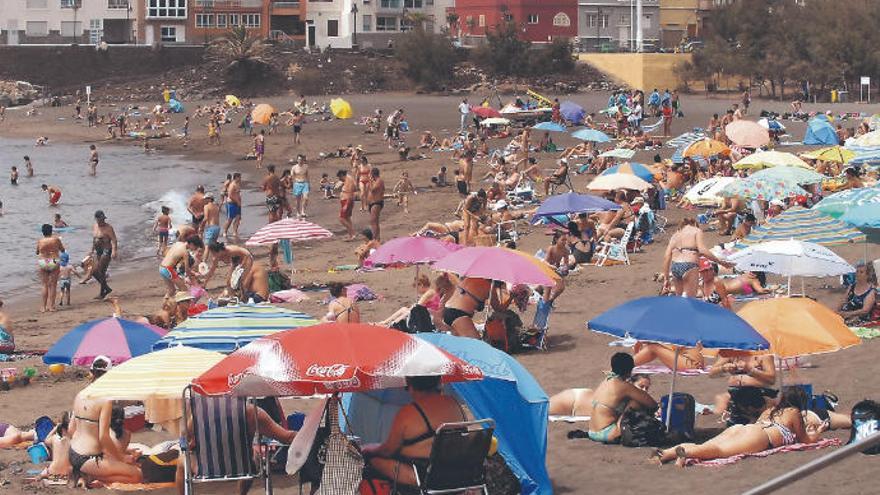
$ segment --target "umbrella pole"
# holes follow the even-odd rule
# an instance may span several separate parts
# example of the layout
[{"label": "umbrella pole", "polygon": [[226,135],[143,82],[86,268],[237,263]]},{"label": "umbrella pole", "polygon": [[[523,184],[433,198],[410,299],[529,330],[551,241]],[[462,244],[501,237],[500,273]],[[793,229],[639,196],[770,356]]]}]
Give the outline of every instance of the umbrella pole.
[{"label": "umbrella pole", "polygon": [[787,279],[787,294],[789,298],[791,295],[791,275],[789,275]]},{"label": "umbrella pole", "polygon": [[672,412],[674,394],[678,364],[678,360],[681,348],[677,345],[675,349],[674,359],[674,363],[671,383],[669,397],[667,403],[665,425],[668,432],[671,422],[671,410]]}]

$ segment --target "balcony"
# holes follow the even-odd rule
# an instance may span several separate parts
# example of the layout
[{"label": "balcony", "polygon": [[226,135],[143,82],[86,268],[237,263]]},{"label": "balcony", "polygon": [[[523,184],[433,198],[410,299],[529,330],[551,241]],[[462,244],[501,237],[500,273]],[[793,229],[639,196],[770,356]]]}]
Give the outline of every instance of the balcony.
[{"label": "balcony", "polygon": [[195,7],[198,8],[220,9],[241,8],[261,8],[263,3],[262,0],[195,0]]},{"label": "balcony", "polygon": [[274,1],[270,4],[272,8],[284,8],[299,9],[300,5],[300,1],[282,1]]}]

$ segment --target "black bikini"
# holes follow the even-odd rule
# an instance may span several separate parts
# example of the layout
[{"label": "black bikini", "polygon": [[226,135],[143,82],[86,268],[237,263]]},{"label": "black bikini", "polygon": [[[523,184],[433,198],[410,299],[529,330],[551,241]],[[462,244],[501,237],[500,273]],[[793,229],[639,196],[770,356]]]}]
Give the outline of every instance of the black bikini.
[{"label": "black bikini", "polygon": [[[77,452],[70,446],[68,455],[74,477],[78,479],[81,475],[81,468],[90,460],[94,459],[97,465],[104,455],[102,451],[96,454],[83,455]],[[97,425],[99,421],[95,419],[82,417],[74,414],[75,419],[95,424]]]},{"label": "black bikini", "polygon": [[[451,327],[455,321],[463,317],[468,317],[472,318],[475,314],[473,312],[469,313],[457,308],[444,307],[442,316],[444,322]],[[470,296],[477,304],[476,310],[477,312],[485,310],[485,301],[480,299],[472,293],[459,285],[458,289],[461,294]]]}]

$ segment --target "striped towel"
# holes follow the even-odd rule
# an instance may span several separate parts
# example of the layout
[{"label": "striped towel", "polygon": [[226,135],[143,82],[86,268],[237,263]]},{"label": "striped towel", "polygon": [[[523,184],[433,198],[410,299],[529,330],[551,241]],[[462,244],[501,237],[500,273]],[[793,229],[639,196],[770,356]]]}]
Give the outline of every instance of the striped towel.
[{"label": "striped towel", "polygon": [[[649,364],[635,367],[633,370],[633,374],[672,374],[672,370],[664,365],[655,365]],[[682,376],[698,376],[708,374],[710,368],[708,367],[702,369],[681,369],[677,370],[677,375]]]},{"label": "striped towel", "polygon": [[729,457],[709,460],[705,460],[687,459],[687,466],[692,465],[706,467],[716,467],[734,464],[743,459],[749,457],[754,457],[763,458],[778,453],[797,451],[805,451],[816,450],[828,447],[841,445],[843,442],[837,438],[832,438],[828,439],[822,439],[815,443],[809,444],[800,443],[776,448],[750,454],[740,454]]},{"label": "striped towel", "polygon": [[701,130],[695,130],[691,132],[684,133],[674,138],[667,140],[665,144],[667,147],[676,148],[684,147],[707,137],[706,133]]}]

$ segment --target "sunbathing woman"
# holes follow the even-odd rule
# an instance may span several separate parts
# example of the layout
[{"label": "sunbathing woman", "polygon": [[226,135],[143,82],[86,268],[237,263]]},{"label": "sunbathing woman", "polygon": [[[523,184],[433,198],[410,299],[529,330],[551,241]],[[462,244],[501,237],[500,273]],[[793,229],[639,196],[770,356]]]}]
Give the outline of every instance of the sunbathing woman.
[{"label": "sunbathing woman", "polygon": [[[640,366],[656,360],[671,369],[675,367],[675,350],[673,346],[654,343],[637,342],[633,348],[633,358],[636,366]],[[677,370],[690,369],[702,370],[705,366],[704,358],[701,353],[702,347],[700,346],[694,348],[683,348],[679,351]]]},{"label": "sunbathing woman", "polygon": [[346,296],[345,286],[337,282],[328,284],[330,295],[334,298],[328,305],[328,312],[321,320],[325,322],[352,323],[360,323],[360,313],[357,304]]},{"label": "sunbathing woman", "polygon": [[418,297],[416,304],[408,307],[402,307],[386,319],[375,324],[381,326],[390,326],[402,320],[408,319],[413,311],[420,311],[427,315],[438,310],[441,306],[441,297],[431,286],[431,282],[427,275],[421,274],[416,279],[414,284]]},{"label": "sunbathing woman", "polygon": [[11,424],[0,422],[0,448],[11,448],[21,443],[35,440],[36,434],[34,430],[23,431]]},{"label": "sunbathing woman", "polygon": [[614,197],[614,202],[621,206],[618,210],[609,212],[604,217],[597,230],[600,238],[607,242],[616,239],[620,239],[624,234],[629,223],[634,220],[635,215],[631,206],[626,200],[626,193],[623,191],[618,191]]},{"label": "sunbathing woman", "polygon": [[775,398],[778,392],[774,387],[776,379],[776,369],[772,355],[755,355],[733,351],[720,351],[718,357],[709,372],[709,377],[717,377],[725,374],[729,375],[727,392],[716,396],[714,410],[718,414],[727,415],[728,424],[745,424],[753,422],[763,408],[766,398]]},{"label": "sunbathing woman", "polygon": [[719,435],[702,444],[686,443],[664,450],[657,450],[652,460],[660,464],[674,460],[679,467],[684,467],[688,458],[700,460],[708,460],[753,453],[798,443],[816,443],[827,428],[824,423],[817,427],[806,427],[801,413],[806,410],[806,396],[801,388],[790,388],[785,390],[779,404],[764,411],[756,423],[745,425],[736,425],[726,429]]},{"label": "sunbathing woman", "polygon": [[[587,388],[575,389],[567,389],[549,398],[549,415],[575,416],[591,416],[593,409],[592,401],[594,394],[594,390]],[[648,392],[651,384],[651,379],[649,375],[639,374],[635,374],[630,377],[628,381],[643,391]]]},{"label": "sunbathing woman", "polygon": [[591,401],[592,411],[588,433],[588,437],[594,441],[607,444],[618,443],[621,435],[620,424],[624,411],[631,407],[635,408],[656,409],[658,404],[643,390],[638,388],[629,381],[634,367],[633,357],[625,353],[615,353],[611,359],[611,371],[595,390]]},{"label": "sunbathing woman", "polygon": [[723,266],[729,267],[734,266],[730,263],[721,260],[708,250],[703,240],[703,234],[694,218],[684,218],[680,229],[672,235],[666,249],[662,274],[664,282],[664,290],[670,289],[670,281],[676,295],[684,295],[688,297],[697,297],[699,275],[698,271],[699,263],[699,257],[702,256]]},{"label": "sunbathing woman", "polygon": [[415,236],[430,236],[448,242],[459,243],[460,234],[464,229],[464,221],[460,220],[453,220],[455,221],[445,223],[431,222],[427,223],[420,229],[411,235]]},{"label": "sunbathing woman", "polygon": [[724,288],[728,294],[750,296],[767,294],[772,292],[771,288],[765,287],[766,281],[766,274],[763,272],[746,272],[736,277],[722,280]]},{"label": "sunbathing woman", "polygon": [[480,338],[479,333],[476,329],[473,319],[475,313],[483,311],[486,303],[490,296],[491,280],[479,278],[468,278],[458,279],[450,275],[456,288],[453,294],[444,305],[443,314],[443,322],[450,327],[454,335],[475,338]]}]

